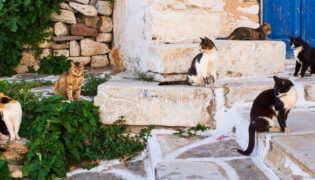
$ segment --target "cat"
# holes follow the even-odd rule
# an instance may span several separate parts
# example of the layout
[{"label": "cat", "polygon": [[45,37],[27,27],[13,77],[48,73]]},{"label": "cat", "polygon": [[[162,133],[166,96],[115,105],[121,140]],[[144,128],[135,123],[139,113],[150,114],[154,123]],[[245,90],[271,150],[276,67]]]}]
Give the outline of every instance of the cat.
[{"label": "cat", "polygon": [[[249,143],[247,148],[245,151],[238,149],[238,152],[244,155],[250,155],[254,149],[255,141],[255,131],[260,132],[291,132],[286,126],[286,121],[289,113],[291,109],[295,106],[297,99],[297,94],[295,90],[294,85],[290,80],[279,78],[275,75],[273,78],[275,82],[274,88],[272,89],[266,90],[257,96],[253,103],[250,113],[250,123],[248,131],[249,131]],[[277,120],[281,129],[275,126]]]},{"label": "cat", "polygon": [[188,71],[187,73],[187,77],[185,81],[172,81],[160,82],[159,85],[183,85],[204,86],[209,86],[210,84],[214,85],[215,84],[216,76],[216,63],[218,60],[217,48],[216,47],[212,40],[211,40],[206,37],[202,38],[201,39],[201,44],[200,42],[201,49],[201,53],[198,54],[193,60],[191,66]]},{"label": "cat", "polygon": [[18,134],[20,126],[22,119],[22,109],[20,103],[16,100],[4,95],[3,93],[0,93],[0,107],[1,121],[3,121],[0,125],[2,126],[0,129],[1,129],[1,133],[10,135],[10,140],[20,140],[20,138]]},{"label": "cat", "polygon": [[67,98],[71,101],[76,100],[80,100],[81,88],[83,82],[84,76],[84,64],[81,62],[71,62],[71,68],[67,71],[62,73],[59,78],[56,82],[54,86],[54,94],[57,95],[57,94]]},{"label": "cat", "polygon": [[302,65],[302,71],[301,69],[300,77],[304,77],[305,73],[309,66],[311,69],[311,76],[315,76],[315,48],[313,48],[305,41],[300,37],[290,37],[290,44],[292,48],[294,51],[294,55],[296,60],[296,64],[295,69],[294,76],[297,76],[299,71]]},{"label": "cat", "polygon": [[247,27],[241,27],[237,28],[232,32],[230,36],[222,38],[215,38],[218,40],[268,40],[270,39],[266,36],[272,32],[270,24],[266,23],[255,29]]}]

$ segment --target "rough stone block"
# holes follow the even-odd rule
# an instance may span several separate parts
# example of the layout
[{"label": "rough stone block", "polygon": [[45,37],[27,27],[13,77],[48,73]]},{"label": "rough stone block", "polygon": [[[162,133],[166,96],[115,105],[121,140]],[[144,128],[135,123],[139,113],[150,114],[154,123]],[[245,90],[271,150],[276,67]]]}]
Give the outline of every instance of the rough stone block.
[{"label": "rough stone block", "polygon": [[84,38],[84,36],[60,36],[58,37],[53,37],[53,40],[56,41],[67,41],[76,40],[80,40]]},{"label": "rough stone block", "polygon": [[91,28],[83,24],[75,24],[71,25],[71,33],[72,35],[83,36],[89,36],[96,37],[98,34],[98,30],[93,28]]},{"label": "rough stone block", "polygon": [[61,9],[69,10],[73,11],[73,10],[67,3],[63,2],[61,4],[60,2]]},{"label": "rough stone block", "polygon": [[56,36],[64,36],[69,35],[69,33],[68,26],[65,24],[61,22],[57,22],[54,27],[54,31]]},{"label": "rough stone block", "polygon": [[97,16],[97,11],[95,7],[90,5],[84,5],[74,2],[70,2],[69,4],[72,8],[76,10],[82,14],[86,16]]},{"label": "rough stone block", "polygon": [[58,44],[54,44],[52,47],[52,49],[68,49],[69,47],[69,42],[65,42],[65,43]]},{"label": "rough stone block", "polygon": [[89,4],[89,0],[74,0],[77,2],[84,4]]},{"label": "rough stone block", "polygon": [[36,62],[36,58],[34,56],[35,51],[33,50],[24,50],[22,53],[22,57],[20,61],[21,64],[29,64],[34,63]]},{"label": "rough stone block", "polygon": [[95,105],[100,106],[100,121],[106,124],[110,124],[119,119],[120,116],[124,116],[128,125],[147,125],[151,124],[155,125],[172,126],[195,126],[199,123],[209,127],[214,127],[213,119],[214,97],[212,90],[210,88],[186,86],[158,86],[157,83],[147,83],[139,81],[122,80],[118,81],[111,80],[98,86],[98,94],[94,100]]},{"label": "rough stone block", "polygon": [[108,65],[108,59],[107,55],[99,55],[97,56],[92,56],[91,65],[91,67],[106,67],[104,66]]},{"label": "rough stone block", "polygon": [[306,85],[305,86],[305,99],[309,101],[314,101],[315,103],[315,84],[308,84]]},{"label": "rough stone block", "polygon": [[51,15],[51,19],[52,21],[61,22],[72,24],[75,24],[76,23],[76,19],[74,14],[75,13],[69,10],[60,10],[61,12],[61,14],[59,15],[55,12],[54,11]]},{"label": "rough stone block", "polygon": [[81,55],[84,56],[100,55],[105,54],[111,51],[109,49],[107,45],[108,44],[96,42],[92,40],[88,39],[84,39],[80,41],[81,51]]},{"label": "rough stone block", "polygon": [[102,23],[100,29],[100,31],[104,33],[111,32],[113,28],[113,23],[111,18],[106,16],[102,16]]},{"label": "rough stone block", "polygon": [[39,48],[51,48],[55,43],[56,42],[50,41],[45,40],[43,43],[39,44]]},{"label": "rough stone block", "polygon": [[112,9],[109,1],[98,1],[95,5],[95,6],[97,10],[98,14],[109,16],[112,14]]},{"label": "rough stone block", "polygon": [[84,16],[82,19],[85,25],[86,25],[93,28],[99,29],[102,24],[102,21],[100,17],[94,17]]},{"label": "rough stone block", "polygon": [[80,56],[80,46],[78,42],[74,40],[72,41],[70,41],[70,56]]},{"label": "rough stone block", "polygon": [[69,60],[73,60],[73,62],[81,62],[85,65],[89,64],[91,61],[91,57],[68,57]]},{"label": "rough stone block", "polygon": [[96,41],[99,42],[111,42],[112,38],[112,34],[110,33],[99,33],[96,38]]},{"label": "rough stone block", "polygon": [[66,57],[69,57],[69,53],[70,55],[69,50],[62,49],[64,50],[54,50],[54,52],[55,52],[57,56],[61,56],[62,55]]}]

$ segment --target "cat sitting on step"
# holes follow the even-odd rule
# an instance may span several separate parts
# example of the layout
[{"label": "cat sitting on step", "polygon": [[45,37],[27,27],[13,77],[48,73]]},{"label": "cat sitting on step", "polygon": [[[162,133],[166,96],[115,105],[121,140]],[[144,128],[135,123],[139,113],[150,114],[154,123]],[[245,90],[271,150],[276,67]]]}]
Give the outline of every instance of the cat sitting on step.
[{"label": "cat sitting on step", "polygon": [[22,109],[20,104],[18,101],[6,96],[2,93],[0,93],[0,129],[1,133],[6,135],[10,135],[10,140],[20,140],[20,138],[18,134],[22,118]]},{"label": "cat sitting on step", "polygon": [[313,48],[305,41],[300,37],[290,37],[290,44],[293,50],[294,50],[294,54],[296,61],[296,65],[295,69],[294,76],[297,76],[299,71],[302,65],[302,71],[301,69],[300,77],[304,77],[306,71],[310,66],[311,70],[311,75],[314,76],[315,76],[315,48]]},{"label": "cat sitting on step", "polygon": [[271,33],[271,28],[270,24],[266,23],[255,29],[247,27],[241,27],[237,28],[232,32],[230,36],[223,38],[215,38],[218,40],[269,40],[267,36],[267,35]]},{"label": "cat sitting on step", "polygon": [[71,68],[67,71],[62,73],[59,78],[56,82],[54,86],[54,94],[57,95],[57,94],[67,98],[71,101],[76,100],[80,100],[81,88],[83,82],[84,76],[84,64],[81,62],[71,62]]},{"label": "cat sitting on step", "polygon": [[215,81],[216,77],[216,63],[218,60],[218,56],[216,47],[212,40],[211,40],[206,37],[205,38],[201,38],[201,44],[200,42],[201,49],[201,53],[198,54],[193,60],[191,66],[188,71],[187,73],[187,77],[185,81],[172,81],[162,82],[158,84],[160,85],[183,85],[204,86],[210,86],[210,85],[214,86]]},{"label": "cat sitting on step", "polygon": [[[297,99],[297,94],[293,84],[290,80],[279,78],[277,76],[273,76],[275,84],[273,89],[266,90],[259,94],[254,101],[250,113],[250,123],[248,131],[249,131],[249,143],[247,148],[245,151],[238,149],[238,152],[244,155],[250,155],[254,149],[255,141],[255,132],[289,132],[289,130],[286,126],[286,121],[289,113],[291,109],[295,106]],[[275,126],[277,120],[281,128],[281,129]]]}]

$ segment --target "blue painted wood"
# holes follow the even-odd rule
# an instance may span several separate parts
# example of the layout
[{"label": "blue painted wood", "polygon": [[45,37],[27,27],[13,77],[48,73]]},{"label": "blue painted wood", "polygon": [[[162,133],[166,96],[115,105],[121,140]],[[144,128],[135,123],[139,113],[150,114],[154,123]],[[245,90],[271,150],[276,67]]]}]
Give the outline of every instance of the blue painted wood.
[{"label": "blue painted wood", "polygon": [[289,36],[297,36],[301,35],[301,6],[302,0],[263,0],[263,22],[269,22],[272,28],[272,33],[267,36],[273,40],[281,40],[285,42],[287,47],[287,55],[293,54],[292,50],[289,44]]},{"label": "blue painted wood", "polygon": [[304,39],[310,43],[312,47],[315,47],[315,0],[303,0],[302,5],[302,34],[301,34],[303,39]]}]

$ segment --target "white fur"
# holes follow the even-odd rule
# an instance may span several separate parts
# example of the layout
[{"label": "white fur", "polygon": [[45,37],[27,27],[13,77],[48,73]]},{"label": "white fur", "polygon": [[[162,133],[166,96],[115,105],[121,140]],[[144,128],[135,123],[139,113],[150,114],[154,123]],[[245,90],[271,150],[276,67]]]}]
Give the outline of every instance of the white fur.
[{"label": "white fur", "polygon": [[7,128],[10,135],[10,140],[19,140],[20,138],[18,134],[19,129],[20,127],[22,116],[22,110],[21,106],[19,102],[15,102],[17,103],[9,103],[5,104],[3,108],[0,108],[1,113],[2,111],[3,116],[3,120]]},{"label": "white fur", "polygon": [[297,101],[298,95],[297,97],[297,93],[294,87],[292,86],[288,92],[287,93],[283,93],[279,95],[279,96],[281,100],[284,104],[284,108],[288,110],[292,109],[295,105]]},{"label": "white fur", "polygon": [[264,116],[260,116],[257,118],[261,118],[267,120],[269,122],[269,126],[274,127],[276,126],[277,118],[278,117],[274,116],[271,118],[269,118]]},{"label": "white fur", "polygon": [[213,48],[212,49],[206,52],[204,52],[202,57],[198,63],[197,61],[195,65],[197,73],[197,78],[196,82],[203,83],[203,79],[206,78],[208,78],[212,76],[215,80],[216,78],[216,63],[218,59],[217,49]]},{"label": "white fur", "polygon": [[303,50],[303,47],[302,46],[298,47],[296,47],[293,45],[291,46],[294,51],[294,54],[296,61],[300,63],[301,64],[302,63],[298,58],[299,53]]}]

